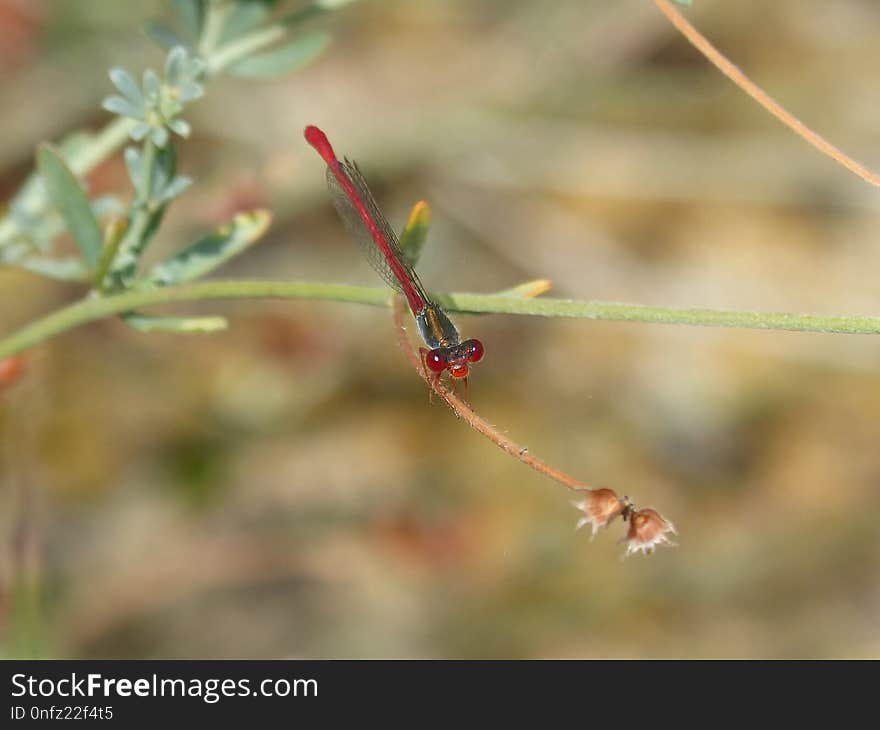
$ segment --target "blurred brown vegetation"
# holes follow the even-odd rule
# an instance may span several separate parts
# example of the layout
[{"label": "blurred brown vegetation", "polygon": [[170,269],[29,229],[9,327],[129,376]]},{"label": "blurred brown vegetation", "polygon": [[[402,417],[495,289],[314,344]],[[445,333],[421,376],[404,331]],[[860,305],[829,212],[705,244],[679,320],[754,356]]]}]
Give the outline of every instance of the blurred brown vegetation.
[{"label": "blurred brown vegetation", "polygon": [[[470,383],[474,408],[560,468],[660,509],[678,525],[680,547],[620,562],[619,523],[590,543],[564,490],[515,462],[434,404],[397,349],[388,311],[349,304],[229,302],[191,310],[229,313],[231,330],[211,336],[140,335],[111,320],[73,331],[28,353],[26,377],[0,395],[0,556],[5,654],[83,657],[857,657],[880,655],[880,340],[867,337],[724,330],[495,316],[457,318],[465,334],[483,339],[488,351]],[[399,227],[416,198],[431,201],[434,223],[422,266],[424,281],[438,290],[494,291],[537,276],[553,279],[555,295],[659,304],[856,314],[877,313],[880,194],[797,140],[719,75],[669,27],[649,1],[373,0],[319,20],[336,38],[323,59],[299,75],[266,82],[220,80],[186,115],[196,132],[181,148],[181,169],[198,183],[174,206],[151,258],[179,246],[239,209],[267,204],[276,216],[270,236],[218,275],[378,283],[331,212],[320,162],[300,137],[307,122],[322,125],[340,151],[358,159],[390,219]],[[871,0],[698,3],[688,17],[783,104],[867,165],[880,168],[879,5]],[[0,0],[0,193],[8,197],[30,168],[36,143],[107,121],[99,102],[110,90],[106,68],[159,66],[163,55],[139,33],[139,23],[167,11],[163,3]],[[0,274],[3,333],[79,295],[79,290],[4,269]],[[89,177],[94,191],[125,189],[122,162],[114,158]]]}]

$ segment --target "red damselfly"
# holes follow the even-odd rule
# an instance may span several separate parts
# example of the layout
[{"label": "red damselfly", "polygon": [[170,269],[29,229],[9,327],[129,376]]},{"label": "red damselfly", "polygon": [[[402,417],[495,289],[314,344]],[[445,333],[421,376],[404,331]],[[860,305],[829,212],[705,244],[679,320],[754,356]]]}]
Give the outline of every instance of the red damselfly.
[{"label": "red damselfly", "polygon": [[370,264],[390,286],[404,296],[415,319],[421,336],[428,349],[420,348],[425,367],[439,377],[447,370],[454,379],[467,379],[470,364],[477,363],[484,355],[483,343],[476,339],[461,340],[458,331],[440,305],[431,299],[400,245],[398,237],[379,209],[357,165],[348,159],[339,160],[325,134],[314,125],[305,128],[305,137],[327,163],[327,179],[334,205],[349,232],[356,238]]}]

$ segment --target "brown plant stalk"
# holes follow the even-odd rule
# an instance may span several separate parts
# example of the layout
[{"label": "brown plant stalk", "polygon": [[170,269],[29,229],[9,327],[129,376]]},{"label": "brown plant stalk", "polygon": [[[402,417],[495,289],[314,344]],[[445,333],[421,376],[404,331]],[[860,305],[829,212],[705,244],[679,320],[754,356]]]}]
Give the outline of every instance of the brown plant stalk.
[{"label": "brown plant stalk", "polygon": [[589,486],[531,454],[528,450],[508,438],[475,412],[471,407],[443,382],[430,376],[422,365],[421,360],[408,339],[404,323],[405,310],[403,300],[396,295],[392,308],[394,321],[399,344],[405,355],[416,371],[428,384],[436,395],[444,401],[458,418],[486,437],[504,451],[527,465],[571,490],[591,489]]},{"label": "brown plant stalk", "polygon": [[795,117],[771,97],[706,39],[668,0],[653,0],[658,8],[681,34],[701,53],[734,83],[756,101],[766,110],[812,146],[870,184],[880,187],[880,177],[846,154]]},{"label": "brown plant stalk", "polygon": [[392,306],[392,312],[399,344],[410,363],[435,394],[445,402],[457,417],[487,438],[508,454],[579,495],[582,499],[571,503],[585,514],[576,526],[592,525],[592,535],[619,516],[630,525],[621,541],[627,544],[624,556],[637,552],[650,553],[659,544],[673,545],[666,536],[675,533],[675,527],[652,508],[637,510],[627,496],[620,498],[612,489],[591,487],[533,455],[529,451],[507,437],[479,415],[441,380],[433,377],[427,372],[408,338],[404,324],[405,306],[401,297],[395,295]]}]

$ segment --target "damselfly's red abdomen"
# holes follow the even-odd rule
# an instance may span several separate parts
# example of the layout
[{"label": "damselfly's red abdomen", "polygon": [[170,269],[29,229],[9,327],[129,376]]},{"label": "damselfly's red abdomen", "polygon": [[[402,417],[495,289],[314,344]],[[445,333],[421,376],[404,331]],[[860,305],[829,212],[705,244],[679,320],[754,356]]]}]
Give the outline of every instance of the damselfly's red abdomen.
[{"label": "damselfly's red abdomen", "polygon": [[442,308],[429,297],[413,267],[401,249],[398,237],[382,214],[357,165],[347,159],[339,160],[325,134],[317,127],[310,125],[304,130],[304,136],[320,155],[327,165],[327,178],[335,206],[346,227],[360,243],[367,259],[386,282],[405,297],[416,320],[420,334],[428,348],[424,364],[437,375],[447,369],[454,378],[467,378],[469,364],[477,362],[483,357],[483,344],[473,339],[462,342],[457,330]]}]

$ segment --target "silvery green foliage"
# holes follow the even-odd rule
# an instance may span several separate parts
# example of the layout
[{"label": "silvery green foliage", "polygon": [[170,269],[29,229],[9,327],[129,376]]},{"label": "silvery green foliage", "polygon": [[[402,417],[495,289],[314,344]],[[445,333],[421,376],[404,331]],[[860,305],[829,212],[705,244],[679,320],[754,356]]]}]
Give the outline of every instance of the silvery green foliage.
[{"label": "silvery green foliage", "polygon": [[147,203],[156,208],[178,196],[191,186],[193,180],[184,176],[174,175],[167,165],[157,165],[152,171],[148,179],[142,154],[136,147],[127,147],[124,153],[126,165],[130,179],[134,187],[140,193],[138,202]]},{"label": "silvery green foliage", "polygon": [[104,109],[137,121],[129,134],[137,142],[148,138],[158,147],[165,147],[168,143],[171,132],[185,138],[189,136],[192,127],[179,116],[186,104],[199,98],[205,93],[201,82],[206,63],[182,46],[176,46],[168,54],[165,65],[163,79],[152,69],[145,70],[140,86],[127,70],[117,67],[110,70],[110,79],[120,93],[112,95],[105,99],[102,105]]}]

